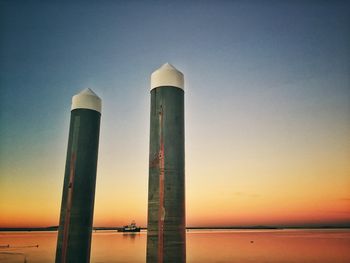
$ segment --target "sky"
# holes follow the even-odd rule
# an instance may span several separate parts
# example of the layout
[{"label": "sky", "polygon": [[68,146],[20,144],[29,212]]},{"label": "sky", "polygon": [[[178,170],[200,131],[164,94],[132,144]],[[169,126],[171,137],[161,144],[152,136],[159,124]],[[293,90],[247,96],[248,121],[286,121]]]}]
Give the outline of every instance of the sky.
[{"label": "sky", "polygon": [[170,62],[185,75],[186,211],[186,226],[321,225],[342,225],[350,223],[350,8],[349,1],[80,1],[15,1],[0,1],[0,226],[49,226],[58,224],[69,128],[71,97],[83,89],[90,88],[103,99],[94,218],[94,226],[118,226],[127,224],[134,220],[141,226],[147,226],[148,163],[150,100],[150,74],[164,63]]}]

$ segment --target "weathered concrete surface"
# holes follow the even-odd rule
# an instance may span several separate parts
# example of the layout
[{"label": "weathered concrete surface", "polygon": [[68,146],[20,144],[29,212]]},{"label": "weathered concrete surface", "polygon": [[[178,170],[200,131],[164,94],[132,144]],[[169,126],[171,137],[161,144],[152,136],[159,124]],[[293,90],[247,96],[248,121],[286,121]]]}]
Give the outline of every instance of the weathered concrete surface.
[{"label": "weathered concrete surface", "polygon": [[70,127],[64,181],[60,217],[56,255],[56,263],[71,262],[89,262],[90,256],[91,239],[93,216],[96,176],[98,152],[100,121],[101,114],[97,111],[89,109],[73,109],[71,113]]},{"label": "weathered concrete surface", "polygon": [[184,138],[184,91],[180,88],[169,86],[162,86],[151,90],[150,142],[149,165],[148,219],[147,246],[147,263],[162,262],[176,262],[180,263],[186,261],[185,213],[185,178],[184,163],[185,159]]}]

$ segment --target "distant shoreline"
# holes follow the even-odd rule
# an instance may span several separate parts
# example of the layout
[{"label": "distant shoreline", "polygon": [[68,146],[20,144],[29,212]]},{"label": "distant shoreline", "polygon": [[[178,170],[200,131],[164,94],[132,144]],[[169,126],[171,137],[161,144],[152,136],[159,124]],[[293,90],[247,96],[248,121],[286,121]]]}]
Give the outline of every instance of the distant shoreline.
[{"label": "distant shoreline", "polygon": [[[207,230],[205,229],[213,230],[272,230],[295,229],[350,229],[350,225],[343,225],[339,226],[260,226],[242,227],[238,226],[222,227],[219,226],[215,227],[186,227],[187,230]],[[51,226],[49,227],[0,227],[0,232],[19,232],[46,231],[57,231],[59,226]],[[93,227],[93,231],[114,230],[118,231],[123,227]],[[148,228],[141,228],[142,230],[146,230]]]}]

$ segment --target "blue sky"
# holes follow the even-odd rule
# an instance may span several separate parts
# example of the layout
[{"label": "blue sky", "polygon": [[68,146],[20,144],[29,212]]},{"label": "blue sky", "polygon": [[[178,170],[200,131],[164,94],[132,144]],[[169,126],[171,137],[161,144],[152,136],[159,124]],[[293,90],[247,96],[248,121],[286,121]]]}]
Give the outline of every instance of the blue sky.
[{"label": "blue sky", "polygon": [[[186,167],[188,176],[187,189],[194,189],[203,178],[210,184],[213,179],[202,171],[203,163],[207,164],[209,172],[222,174],[222,181],[232,177],[232,162],[256,162],[282,155],[288,167],[293,165],[290,160],[301,159],[325,151],[345,162],[349,160],[350,108],[350,7],[348,1],[76,1],[0,1],[1,38],[0,43],[0,145],[0,187],[9,189],[24,178],[23,189],[27,183],[42,182],[42,186],[51,189],[52,200],[60,200],[68,132],[71,97],[86,87],[92,88],[103,100],[97,196],[97,204],[113,192],[111,185],[122,185],[125,181],[124,176],[135,182],[135,192],[141,193],[136,199],[143,204],[139,211],[145,212],[149,132],[149,80],[151,72],[167,61],[184,73],[186,86]],[[342,175],[340,181],[346,185],[350,182]],[[241,185],[237,192],[249,191]],[[275,180],[266,173],[265,180]],[[131,200],[136,193],[126,193]],[[350,171],[347,165],[340,174]],[[188,190],[192,203],[197,202]]]}]

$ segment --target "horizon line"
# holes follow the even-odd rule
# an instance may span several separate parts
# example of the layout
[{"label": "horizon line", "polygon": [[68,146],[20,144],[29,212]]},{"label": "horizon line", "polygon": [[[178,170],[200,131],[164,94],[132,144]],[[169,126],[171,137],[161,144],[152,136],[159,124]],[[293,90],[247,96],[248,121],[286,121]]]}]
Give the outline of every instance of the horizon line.
[{"label": "horizon line", "polygon": [[[350,228],[350,223],[345,223],[341,224],[315,224],[293,225],[263,225],[241,226],[186,226],[186,230],[193,229],[193,230],[200,229],[297,229],[320,228],[318,229],[326,228]],[[58,230],[58,225],[54,226],[36,227],[0,227],[0,231],[54,231]],[[124,226],[93,226],[93,231],[100,230],[117,230],[122,228]],[[147,230],[147,227],[141,227],[142,230]]]}]

